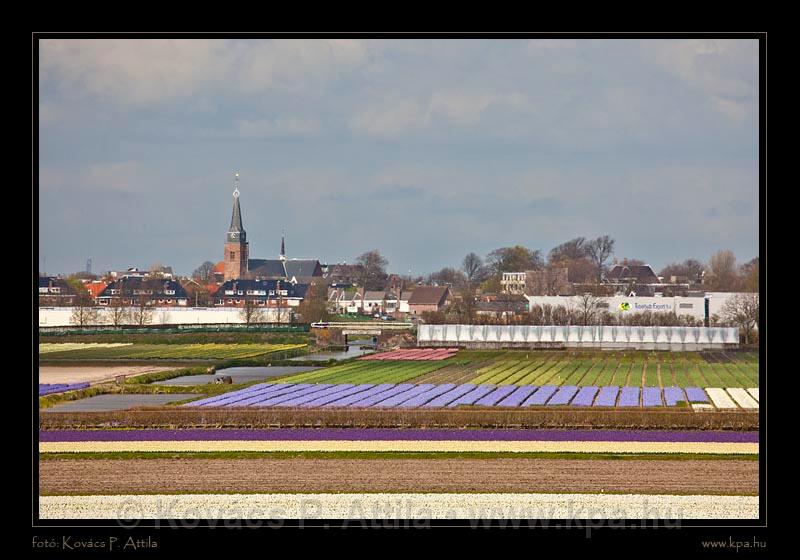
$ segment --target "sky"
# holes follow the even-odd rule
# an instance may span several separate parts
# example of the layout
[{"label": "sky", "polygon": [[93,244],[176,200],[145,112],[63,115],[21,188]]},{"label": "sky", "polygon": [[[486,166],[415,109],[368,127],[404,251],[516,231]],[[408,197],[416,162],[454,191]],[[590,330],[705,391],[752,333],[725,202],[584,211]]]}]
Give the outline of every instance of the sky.
[{"label": "sky", "polygon": [[640,259],[658,268],[690,257],[705,261],[718,249],[732,249],[741,263],[759,254],[758,135],[758,45],[756,40],[577,40],[552,38],[523,40],[41,40],[39,46],[39,267],[51,275],[82,270],[91,256],[94,272],[163,264],[187,275],[205,260],[220,261],[231,214],[234,173],[239,171],[242,212],[252,258],[277,258],[284,228],[288,257],[352,263],[359,254],[376,248],[388,259],[390,272],[419,275],[460,264],[465,254],[518,244],[546,252],[569,238],[609,235],[616,240],[615,257]]}]

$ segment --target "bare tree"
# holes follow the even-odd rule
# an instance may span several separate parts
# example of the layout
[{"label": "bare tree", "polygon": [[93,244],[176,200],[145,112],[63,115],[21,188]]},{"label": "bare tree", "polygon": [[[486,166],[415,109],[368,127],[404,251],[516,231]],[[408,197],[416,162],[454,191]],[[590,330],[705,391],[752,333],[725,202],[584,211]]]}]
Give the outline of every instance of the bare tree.
[{"label": "bare tree", "polygon": [[759,295],[756,293],[739,293],[728,298],[722,308],[721,312],[723,320],[736,325],[742,330],[745,340],[745,344],[749,344],[759,321]]},{"label": "bare tree", "polygon": [[708,272],[709,278],[708,285],[712,290],[721,291],[733,291],[737,288],[738,278],[736,260],[734,253],[729,250],[720,250],[713,254],[709,259]]},{"label": "bare tree", "polygon": [[205,261],[196,269],[194,271],[192,275],[195,279],[202,281],[207,281],[211,278],[213,271],[214,267],[214,263],[210,261]]},{"label": "bare tree", "polygon": [[482,259],[475,252],[471,252],[466,255],[462,263],[462,269],[467,279],[468,283],[473,284],[479,283],[486,278],[487,272]]},{"label": "bare tree", "polygon": [[94,302],[89,294],[84,291],[76,294],[73,300],[73,305],[70,317],[70,323],[77,326],[82,326],[93,325],[98,323],[99,316],[97,308],[94,306]]},{"label": "bare tree", "polygon": [[263,308],[258,305],[258,300],[254,298],[245,298],[244,304],[239,313],[240,317],[248,327],[255,324],[266,322],[266,314]]},{"label": "bare tree", "polygon": [[605,268],[605,264],[613,253],[614,249],[614,240],[607,235],[597,238],[586,245],[587,253],[596,270],[596,276],[598,284],[602,279],[602,275]]},{"label": "bare tree", "polygon": [[114,297],[109,302],[107,315],[110,323],[115,326],[127,325],[131,318],[131,312],[129,308],[125,306],[122,298]]},{"label": "bare tree", "polygon": [[603,301],[602,299],[597,297],[591,293],[585,293],[578,297],[575,312],[577,322],[581,325],[590,325],[596,322],[600,305]]},{"label": "bare tree", "polygon": [[143,326],[151,323],[153,315],[152,299],[146,293],[140,293],[134,301],[133,314],[134,323],[140,326]]},{"label": "bare tree", "polygon": [[328,320],[329,316],[327,305],[325,287],[317,284],[311,284],[299,306],[298,311],[301,317],[303,323],[310,323]]},{"label": "bare tree", "polygon": [[356,263],[362,267],[362,279],[361,277],[362,286],[367,290],[379,290],[384,288],[387,276],[386,271],[388,264],[388,260],[382,256],[378,250],[372,250],[361,255],[356,259]]}]

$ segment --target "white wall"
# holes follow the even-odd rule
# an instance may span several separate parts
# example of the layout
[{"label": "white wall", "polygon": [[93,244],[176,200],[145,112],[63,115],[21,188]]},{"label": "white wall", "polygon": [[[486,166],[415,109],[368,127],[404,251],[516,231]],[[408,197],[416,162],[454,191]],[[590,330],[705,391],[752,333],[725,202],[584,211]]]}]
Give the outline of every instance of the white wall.
[{"label": "white wall", "polygon": [[[194,308],[172,307],[170,308],[155,308],[151,316],[152,318],[149,324],[244,324],[240,309],[232,308]],[[71,320],[72,308],[68,307],[39,307],[39,326],[45,327],[62,326],[72,326]],[[98,307],[98,314],[99,319],[97,324],[107,326],[111,324],[108,319],[110,310],[104,307]],[[266,315],[267,322],[278,322],[278,314],[275,308],[262,308]],[[291,309],[282,307],[280,317],[281,323],[289,320]]]},{"label": "white wall", "polygon": [[[599,298],[609,304],[609,308],[603,310],[621,316],[634,313],[648,311],[655,313],[675,313],[679,315],[690,315],[698,320],[704,320],[704,312],[705,298],[701,297],[629,297],[615,296]],[[578,308],[580,296],[527,296],[530,306],[548,304],[552,306],[560,306]],[[621,308],[622,303],[628,303],[631,307],[626,311]],[[692,306],[682,308],[681,305]]]}]

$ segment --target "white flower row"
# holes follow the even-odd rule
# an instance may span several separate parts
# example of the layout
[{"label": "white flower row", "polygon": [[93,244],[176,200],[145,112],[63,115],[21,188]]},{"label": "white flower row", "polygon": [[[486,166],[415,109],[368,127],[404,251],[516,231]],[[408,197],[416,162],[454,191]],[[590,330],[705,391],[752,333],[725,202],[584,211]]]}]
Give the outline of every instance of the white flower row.
[{"label": "white flower row", "polygon": [[64,351],[94,348],[107,348],[132,345],[134,343],[39,343],[39,354]]},{"label": "white flower row", "polygon": [[594,453],[691,453],[714,454],[757,454],[759,449],[758,443],[721,442],[643,442],[621,441],[527,441],[387,440],[312,440],[308,441],[292,440],[263,440],[251,441],[213,440],[197,441],[101,441],[79,442],[39,442],[39,453],[114,452],[325,452],[563,452]]},{"label": "white flower row", "polygon": [[660,520],[677,519],[758,519],[759,496],[653,495],[574,494],[395,494],[375,493],[371,494],[245,494],[133,495],[81,496],[40,496],[39,513],[42,519],[117,519],[122,524],[134,524],[143,519],[238,519],[255,521],[261,519],[528,519],[586,519],[600,521],[605,519]]}]

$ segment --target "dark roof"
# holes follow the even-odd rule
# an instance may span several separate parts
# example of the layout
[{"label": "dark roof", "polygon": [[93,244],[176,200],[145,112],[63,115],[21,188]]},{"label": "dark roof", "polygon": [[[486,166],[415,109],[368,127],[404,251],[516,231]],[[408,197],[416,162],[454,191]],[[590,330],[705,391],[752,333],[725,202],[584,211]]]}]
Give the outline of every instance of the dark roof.
[{"label": "dark roof", "polygon": [[616,264],[606,275],[606,279],[611,280],[632,279],[637,282],[646,283],[659,283],[658,278],[649,265],[626,265]]},{"label": "dark roof", "polygon": [[274,298],[275,295],[270,296],[268,292],[278,290],[278,284],[280,281],[280,289],[287,291],[287,297],[304,297],[308,288],[308,284],[293,284],[287,281],[272,279],[265,280],[229,280],[223,283],[214,294],[214,297],[225,297],[225,291],[230,290],[242,291],[245,292],[249,290],[263,290],[267,292],[267,298]]},{"label": "dark roof", "polygon": [[61,287],[64,292],[61,293],[74,293],[74,291],[67,281],[59,277],[46,276],[39,276],[38,283],[38,288],[49,287]]},{"label": "dark roof", "polygon": [[286,273],[282,261],[278,259],[249,259],[248,264],[248,269],[251,274],[266,278],[286,278]]},{"label": "dark roof", "polygon": [[284,261],[279,259],[251,259],[247,262],[249,271],[252,275],[269,279],[277,279],[281,278],[290,279],[294,277],[298,279],[302,278],[315,277],[321,276],[321,268],[318,260],[298,259],[289,259]]},{"label": "dark roof", "polygon": [[442,305],[446,299],[449,292],[448,287],[444,286],[417,286],[413,291],[408,301],[409,305],[417,304],[418,305]]},{"label": "dark roof", "polygon": [[302,259],[289,259],[284,262],[287,278],[297,277],[320,276],[322,275],[320,265],[318,260]]},{"label": "dark roof", "polygon": [[[119,290],[122,292],[117,295],[129,296],[134,295],[133,290],[152,290],[152,297],[187,298],[188,294],[181,284],[174,280],[134,277],[128,276],[109,283],[97,297],[112,297],[111,290]],[[175,291],[175,294],[165,294],[167,290]]]}]

